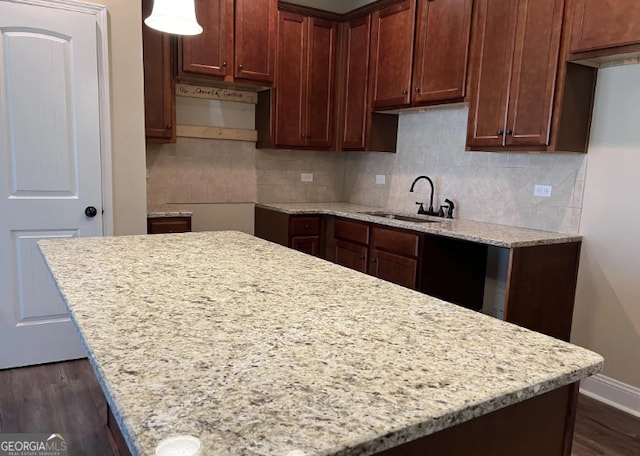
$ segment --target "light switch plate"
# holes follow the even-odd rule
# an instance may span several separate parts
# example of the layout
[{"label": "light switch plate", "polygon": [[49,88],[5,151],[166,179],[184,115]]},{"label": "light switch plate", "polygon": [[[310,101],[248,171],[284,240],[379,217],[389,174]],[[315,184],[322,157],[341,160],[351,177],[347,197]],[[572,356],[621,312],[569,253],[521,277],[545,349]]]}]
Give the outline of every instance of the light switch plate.
[{"label": "light switch plate", "polygon": [[313,182],[313,173],[301,173],[301,182]]},{"label": "light switch plate", "polygon": [[376,184],[380,185],[384,185],[386,182],[386,175],[376,175]]},{"label": "light switch plate", "polygon": [[549,197],[551,197],[552,187],[549,185],[542,185],[536,184],[534,188],[534,196]]}]

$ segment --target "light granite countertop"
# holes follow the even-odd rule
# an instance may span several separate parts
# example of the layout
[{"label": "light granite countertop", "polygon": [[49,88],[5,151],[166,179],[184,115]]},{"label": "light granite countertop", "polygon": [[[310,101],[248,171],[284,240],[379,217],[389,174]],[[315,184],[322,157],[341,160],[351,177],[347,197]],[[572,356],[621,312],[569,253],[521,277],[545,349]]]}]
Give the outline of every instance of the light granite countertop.
[{"label": "light granite countertop", "polygon": [[[502,247],[511,248],[582,241],[581,236],[495,224],[459,219],[450,219],[425,216],[377,207],[359,205],[348,203],[261,203],[256,206],[274,210],[289,214],[319,214],[340,216],[362,221],[397,227],[464,240]],[[369,215],[363,212],[391,212],[420,218],[424,218],[437,221],[435,223],[418,223]]]},{"label": "light granite countertop", "polygon": [[147,209],[147,217],[150,218],[175,217],[192,217],[193,213],[192,211],[183,209],[178,206],[166,205],[158,205],[154,206],[149,206]]},{"label": "light granite countertop", "polygon": [[163,235],[86,238],[40,241],[41,249],[63,296],[118,423],[134,455],[152,455],[161,439],[187,433],[201,439],[204,455],[367,455],[407,442],[579,380],[602,370],[603,359],[593,352],[239,232],[202,232]]}]

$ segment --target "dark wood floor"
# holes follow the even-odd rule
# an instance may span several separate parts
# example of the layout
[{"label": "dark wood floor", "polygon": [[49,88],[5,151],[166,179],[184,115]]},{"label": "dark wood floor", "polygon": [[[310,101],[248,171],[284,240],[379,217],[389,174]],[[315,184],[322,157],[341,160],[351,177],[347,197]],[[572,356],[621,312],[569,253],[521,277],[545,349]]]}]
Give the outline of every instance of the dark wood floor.
[{"label": "dark wood floor", "polygon": [[[0,371],[0,433],[29,432],[64,433],[72,455],[112,456],[112,452],[105,428],[106,420],[106,403],[99,385],[87,360],[74,361]],[[640,456],[640,419],[624,413],[580,394],[572,456]]]}]

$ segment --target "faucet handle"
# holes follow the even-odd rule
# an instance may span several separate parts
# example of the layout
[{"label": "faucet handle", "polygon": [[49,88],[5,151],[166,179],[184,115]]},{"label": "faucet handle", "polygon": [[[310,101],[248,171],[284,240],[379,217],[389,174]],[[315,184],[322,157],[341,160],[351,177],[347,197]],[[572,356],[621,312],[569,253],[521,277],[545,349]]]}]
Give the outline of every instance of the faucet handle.
[{"label": "faucet handle", "polygon": [[416,213],[421,214],[425,214],[428,212],[424,210],[423,203],[421,202],[417,202],[414,204],[419,205],[418,212]]},{"label": "faucet handle", "polygon": [[455,207],[454,202],[448,199],[445,199],[445,201],[448,205],[447,216],[447,218],[453,218],[453,211]]}]

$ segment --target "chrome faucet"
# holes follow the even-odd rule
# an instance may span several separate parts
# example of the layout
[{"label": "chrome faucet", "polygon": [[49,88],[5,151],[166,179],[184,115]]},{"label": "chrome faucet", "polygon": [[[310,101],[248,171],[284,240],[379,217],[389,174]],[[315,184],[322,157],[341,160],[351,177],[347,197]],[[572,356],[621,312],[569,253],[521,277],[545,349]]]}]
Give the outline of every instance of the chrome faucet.
[{"label": "chrome faucet", "polygon": [[416,178],[413,182],[410,188],[409,192],[414,192],[414,188],[416,183],[421,179],[425,179],[429,182],[431,191],[430,194],[430,200],[428,209],[425,211],[421,202],[415,202],[419,205],[418,214],[438,216],[438,212],[434,211],[433,206],[434,186],[432,180],[428,176],[424,175]]}]

